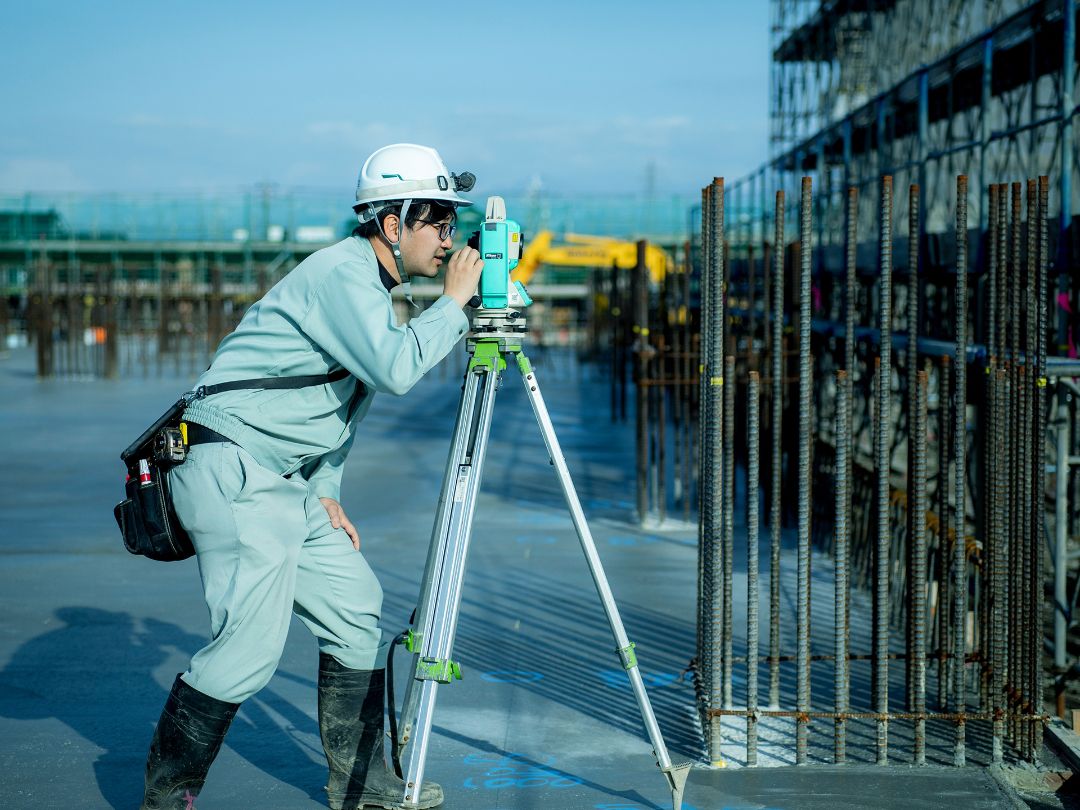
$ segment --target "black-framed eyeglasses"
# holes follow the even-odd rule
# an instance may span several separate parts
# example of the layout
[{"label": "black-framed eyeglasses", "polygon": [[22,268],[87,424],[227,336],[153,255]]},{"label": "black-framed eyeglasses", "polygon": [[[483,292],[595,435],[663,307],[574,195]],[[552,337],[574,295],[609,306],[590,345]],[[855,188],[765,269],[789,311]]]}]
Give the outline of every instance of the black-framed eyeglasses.
[{"label": "black-framed eyeglasses", "polygon": [[417,221],[433,227],[437,229],[438,234],[440,241],[444,241],[454,236],[456,232],[456,225],[451,222],[441,222],[425,220],[417,220]]}]

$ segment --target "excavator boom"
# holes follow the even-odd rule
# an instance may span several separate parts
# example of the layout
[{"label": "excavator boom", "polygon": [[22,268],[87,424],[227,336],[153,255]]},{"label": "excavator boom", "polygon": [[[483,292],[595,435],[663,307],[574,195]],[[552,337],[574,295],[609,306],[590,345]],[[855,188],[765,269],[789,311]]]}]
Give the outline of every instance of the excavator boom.
[{"label": "excavator boom", "polygon": [[[542,231],[526,242],[522,258],[512,275],[512,279],[527,285],[540,265],[588,268],[609,268],[613,265],[622,269],[631,269],[637,265],[637,243],[605,237],[574,234],[563,235],[559,244],[555,244],[555,235],[550,231]],[[645,263],[653,283],[660,283],[673,264],[671,257],[658,246],[646,244]]]}]

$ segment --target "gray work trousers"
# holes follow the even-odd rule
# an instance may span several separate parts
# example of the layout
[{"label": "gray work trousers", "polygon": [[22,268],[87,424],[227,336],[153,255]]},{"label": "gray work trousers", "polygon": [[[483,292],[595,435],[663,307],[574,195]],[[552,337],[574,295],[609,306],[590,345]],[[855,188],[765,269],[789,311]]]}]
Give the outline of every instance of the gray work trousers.
[{"label": "gray work trousers", "polygon": [[267,684],[279,663],[293,611],[316,636],[320,649],[353,670],[383,667],[386,653],[378,624],[382,602],[382,589],[363,555],[354,550],[344,529],[333,529],[325,508],[301,478],[287,479],[259,465],[250,454],[231,442],[193,445],[185,463],[169,472],[177,518],[193,539],[210,619],[211,642],[195,654],[183,679],[196,690],[222,701],[240,703]]}]

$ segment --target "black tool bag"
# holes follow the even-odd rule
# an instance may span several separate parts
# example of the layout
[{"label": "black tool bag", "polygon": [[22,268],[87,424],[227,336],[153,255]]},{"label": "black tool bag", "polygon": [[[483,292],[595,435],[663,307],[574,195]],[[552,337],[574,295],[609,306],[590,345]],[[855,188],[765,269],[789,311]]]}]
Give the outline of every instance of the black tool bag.
[{"label": "black tool bag", "polygon": [[161,453],[167,440],[180,436],[180,422],[184,411],[191,400],[186,395],[178,401],[120,455],[127,468],[126,498],[114,507],[114,515],[120,528],[128,552],[163,561],[174,561],[186,559],[194,554],[194,548],[189,537],[176,518],[169,489],[168,469],[184,460],[185,449],[181,437],[179,458]]},{"label": "black tool bag", "polygon": [[[340,369],[330,374],[244,380],[201,387],[184,395],[127,448],[120,455],[127,468],[126,498],[114,507],[114,515],[122,534],[125,547],[130,553],[161,561],[177,561],[193,556],[195,550],[190,538],[177,518],[173,507],[168,471],[184,462],[188,448],[180,425],[185,409],[193,402],[206,396],[230,390],[248,389],[297,388],[332,383],[349,376],[348,370]],[[364,394],[364,385],[360,380],[353,402]]]}]

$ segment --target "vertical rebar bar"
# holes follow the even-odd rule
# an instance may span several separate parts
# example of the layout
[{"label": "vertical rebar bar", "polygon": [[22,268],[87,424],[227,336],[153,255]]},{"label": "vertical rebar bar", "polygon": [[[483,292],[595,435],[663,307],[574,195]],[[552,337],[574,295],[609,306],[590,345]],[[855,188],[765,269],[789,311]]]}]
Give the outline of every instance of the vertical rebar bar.
[{"label": "vertical rebar bar", "polygon": [[837,714],[834,736],[834,758],[837,765],[846,762],[846,722],[843,716],[849,711],[848,666],[848,553],[850,529],[848,522],[850,511],[851,389],[848,371],[839,370],[836,375],[836,425],[835,510],[834,526],[835,530],[834,559],[835,580],[834,615],[834,710]]},{"label": "vertical rebar bar", "polygon": [[857,302],[857,234],[858,212],[858,189],[850,186],[847,193],[845,259],[845,367],[848,383],[853,385],[855,378],[855,361],[856,349],[855,326]]},{"label": "vertical rebar bar", "polygon": [[734,355],[727,355],[724,366],[723,405],[724,456],[722,477],[723,575],[723,702],[724,708],[732,709],[733,634],[733,607],[732,603],[734,556],[734,515],[735,463],[734,458],[735,436],[735,421],[734,417],[736,388]]},{"label": "vertical rebar bar", "polygon": [[1012,717],[1010,739],[1018,747],[1022,746],[1023,725],[1017,719],[1022,709],[1022,693],[1021,674],[1025,657],[1020,649],[1023,634],[1027,632],[1024,611],[1024,587],[1021,573],[1025,551],[1021,544],[1018,528],[1020,520],[1019,512],[1024,506],[1020,499],[1017,471],[1019,460],[1019,447],[1018,434],[1021,429],[1018,402],[1020,347],[1020,281],[1022,273],[1022,183],[1013,182],[1010,189],[1010,248],[1011,260],[1007,281],[1007,298],[1008,316],[1007,329],[1009,372],[1007,383],[1008,456],[1010,461],[1008,471],[1008,540],[1010,557],[1008,598],[1011,629],[1009,668],[1010,713]]},{"label": "vertical rebar bar", "polygon": [[796,764],[802,765],[807,763],[808,721],[811,699],[810,650],[810,548],[811,534],[809,497],[812,484],[810,462],[812,384],[811,353],[811,217],[812,195],[811,178],[805,176],[802,180],[800,213],[799,344],[799,437],[798,550],[797,643],[798,653],[797,676],[797,707],[800,714],[797,719]]},{"label": "vertical rebar bar", "polygon": [[[856,380],[856,313],[858,305],[857,256],[858,188],[853,186],[848,188],[846,219],[845,272],[846,279],[845,290],[845,377],[847,413],[843,438],[837,436],[837,447],[842,442],[847,449],[844,473],[845,477],[845,496],[842,506],[845,525],[845,548],[850,549],[850,530],[849,520],[852,513],[852,502],[854,487],[854,453],[852,447],[852,420],[851,413],[854,406],[854,388]],[[843,666],[845,706],[850,704],[850,668],[846,659],[850,629],[850,602],[847,595],[849,577],[845,576],[842,625],[845,659]],[[846,725],[839,730],[846,754]]]},{"label": "vertical rebar bar", "polygon": [[988,254],[987,295],[988,299],[986,345],[991,366],[996,358],[996,334],[998,326],[997,313],[998,240],[998,200],[1000,188],[999,184],[990,184],[989,189]]},{"label": "vertical rebar bar", "polygon": [[916,714],[914,734],[914,758],[916,766],[925,764],[925,718],[917,716],[926,712],[926,654],[925,635],[926,613],[926,570],[927,560],[926,537],[926,521],[928,506],[926,486],[927,472],[926,445],[927,421],[927,396],[928,378],[925,371],[917,371],[915,403],[912,416],[910,441],[913,445],[912,459],[911,494],[912,533],[910,537],[912,568],[910,580],[911,604],[909,623],[912,627],[912,709]]},{"label": "vertical rebar bar", "polygon": [[938,706],[944,709],[951,705],[950,691],[949,658],[951,631],[952,589],[951,564],[949,556],[949,535],[952,522],[950,518],[951,446],[952,433],[950,424],[952,365],[950,358],[946,355],[940,358],[937,429],[938,445],[938,481],[937,485],[938,505],[938,594],[937,605],[938,653],[937,660]]},{"label": "vertical rebar bar", "polygon": [[785,195],[783,190],[775,192],[775,225],[772,288],[771,394],[770,424],[771,444],[769,503],[770,507],[770,676],[769,708],[776,711],[780,706],[780,682],[779,663],[781,643],[780,636],[780,557],[782,537],[781,515],[782,437],[784,386],[783,329],[784,321],[784,258],[785,252],[784,219]]},{"label": "vertical rebar bar", "polygon": [[759,375],[756,371],[750,371],[747,393],[747,424],[748,444],[746,516],[747,524],[747,683],[746,692],[747,720],[747,766],[757,766],[758,655],[759,647],[759,481],[760,458]]},{"label": "vertical rebar bar", "polygon": [[877,764],[883,765],[888,763],[888,665],[889,637],[888,618],[889,596],[890,531],[889,522],[890,471],[889,434],[891,373],[892,241],[892,176],[883,176],[881,186],[880,212],[879,341],[879,367],[877,371],[877,405],[874,416],[875,428],[875,462],[877,477],[877,529],[875,566],[874,659],[875,707],[880,716],[877,722]]},{"label": "vertical rebar bar", "polygon": [[[713,397],[707,381],[711,373],[710,352],[712,345],[711,334],[708,330],[708,299],[712,285],[713,275],[708,226],[712,212],[712,185],[701,189],[701,304],[699,323],[701,360],[698,371],[699,394],[698,439],[698,460],[701,469],[698,475],[698,509],[700,517],[698,524],[698,665],[703,702],[706,708],[715,708],[712,702],[713,670],[713,648],[712,593],[713,569],[712,544],[716,526],[712,506],[713,484],[712,434],[706,432],[711,418]],[[707,725],[711,758],[713,750],[713,719]],[[616,276],[612,269],[612,280]]]},{"label": "vertical rebar bar", "polygon": [[[1031,542],[1032,549],[1036,631],[1039,641],[1036,647],[1036,655],[1031,662],[1035,680],[1034,709],[1036,713],[1042,713],[1041,659],[1043,631],[1042,612],[1043,600],[1043,561],[1042,546],[1045,506],[1046,466],[1046,430],[1047,424],[1046,401],[1046,366],[1047,324],[1046,265],[1048,257],[1047,217],[1049,177],[1041,175],[1038,179],[1037,242],[1037,260],[1035,266],[1035,339],[1031,350],[1035,356],[1034,425],[1035,451],[1033,461],[1033,489],[1032,512],[1034,520]],[[1039,738],[1035,739],[1037,751]]]},{"label": "vertical rebar bar", "polygon": [[[1005,488],[1006,462],[999,452],[989,456],[991,486],[990,542],[993,549],[991,576],[992,603],[991,620],[991,708],[994,716],[992,730],[992,760],[1001,763],[1003,756],[1004,713],[1008,707],[1005,698],[1005,624],[1007,615],[1005,601],[1005,550],[1006,537],[1005,514]],[[1000,449],[1004,444],[1007,427],[1004,417],[1004,402],[1007,373],[1004,368],[994,368],[991,406],[991,422],[994,447]]]},{"label": "vertical rebar bar", "polygon": [[998,191],[998,229],[997,240],[998,272],[996,278],[997,296],[997,315],[996,319],[997,329],[995,352],[999,362],[1004,362],[1008,319],[1009,312],[1008,308],[1007,287],[1009,255],[1008,248],[1009,229],[1008,210],[1009,197],[1007,184],[1000,184]]},{"label": "vertical rebar bar", "polygon": [[[911,434],[916,413],[920,301],[918,269],[919,265],[920,201],[920,188],[914,184],[909,187],[908,245],[907,334],[906,371],[909,439],[907,472],[909,494],[913,488],[913,481],[915,442]],[[914,628],[912,620],[906,623],[907,654],[905,679],[907,696],[906,700],[909,711],[913,709],[913,697],[912,693],[914,652]],[[913,570],[914,536],[916,515],[909,502],[907,518],[909,569]]]},{"label": "vertical rebar bar", "polygon": [[[956,336],[954,396],[955,400],[953,453],[955,516],[953,611],[954,631],[953,685],[952,689],[955,712],[965,712],[966,703],[964,668],[966,647],[967,589],[966,570],[967,566],[965,533],[966,523],[966,401],[967,349],[967,206],[968,188],[966,175],[959,175],[957,179],[956,204]],[[957,725],[956,745],[954,751],[954,763],[961,767],[965,762],[964,739],[965,725],[961,720]]]},{"label": "vertical rebar bar", "polygon": [[[1021,694],[1025,713],[1032,712],[1034,697],[1034,684],[1030,662],[1036,658],[1036,639],[1039,633],[1032,608],[1036,589],[1032,580],[1033,564],[1030,540],[1032,527],[1032,442],[1031,383],[1032,379],[1031,354],[1034,324],[1033,286],[1034,264],[1037,259],[1036,238],[1036,180],[1028,179],[1027,186],[1026,266],[1020,280],[1022,324],[1020,331],[1023,362],[1019,367],[1018,401],[1020,430],[1016,436],[1019,444],[1018,465],[1020,510],[1019,538],[1022,545],[1023,611],[1027,632],[1020,638],[1023,661],[1021,672]],[[1033,759],[1034,724],[1025,722],[1021,726],[1023,755],[1029,760]]]},{"label": "vertical rebar bar", "polygon": [[[715,178],[709,197],[710,272],[709,291],[709,331],[707,339],[709,344],[708,395],[710,401],[705,429],[708,440],[710,492],[702,505],[710,514],[710,527],[708,543],[710,559],[710,621],[712,625],[712,648],[710,652],[710,707],[717,708],[723,705],[723,674],[721,662],[723,653],[724,633],[723,573],[724,569],[722,528],[723,520],[721,495],[723,471],[723,436],[722,361],[724,328],[723,319],[723,294],[724,178]],[[710,724],[710,756],[714,763],[722,762],[722,719],[717,715]]]}]

